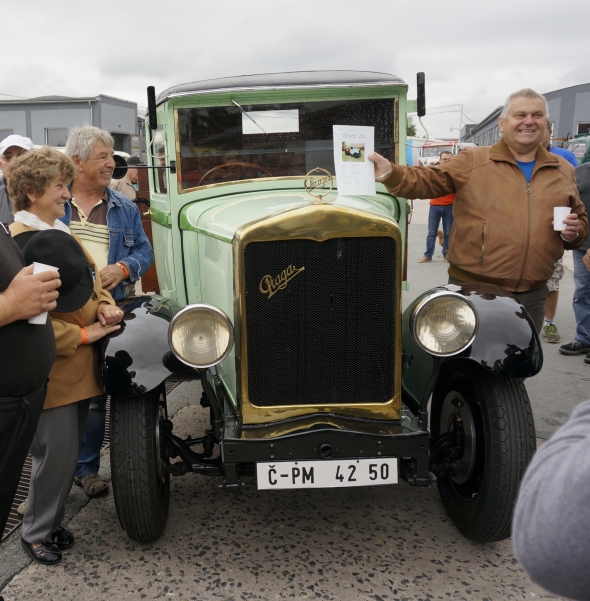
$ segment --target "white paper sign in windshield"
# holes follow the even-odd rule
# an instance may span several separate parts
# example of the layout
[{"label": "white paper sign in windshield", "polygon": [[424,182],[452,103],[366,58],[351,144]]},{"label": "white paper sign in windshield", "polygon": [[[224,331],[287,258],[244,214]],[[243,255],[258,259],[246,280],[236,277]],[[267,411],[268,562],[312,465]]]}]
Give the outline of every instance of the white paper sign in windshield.
[{"label": "white paper sign in windshield", "polygon": [[374,126],[357,126],[333,125],[334,160],[339,195],[374,195],[376,191],[374,176],[374,164],[366,158],[374,152]]},{"label": "white paper sign in windshield", "polygon": [[293,109],[290,110],[252,111],[242,113],[242,120],[243,134],[261,134],[284,133],[295,133],[299,132],[299,109]]}]

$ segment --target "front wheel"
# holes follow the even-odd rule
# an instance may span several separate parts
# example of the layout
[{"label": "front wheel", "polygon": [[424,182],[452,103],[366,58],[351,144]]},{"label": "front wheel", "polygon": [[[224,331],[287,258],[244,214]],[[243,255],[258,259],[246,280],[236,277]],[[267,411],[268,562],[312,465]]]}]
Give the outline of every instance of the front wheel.
[{"label": "front wheel", "polygon": [[460,362],[442,371],[433,394],[431,413],[431,434],[433,438],[445,433],[454,432],[445,460],[445,468],[437,476],[438,489],[447,512],[459,530],[467,537],[478,542],[491,542],[509,538],[513,508],[523,474],[534,452],[536,443],[534,422],[527,392],[522,381],[493,374],[474,364]]},{"label": "front wheel", "polygon": [[115,398],[111,400],[111,472],[114,498],[117,514],[121,525],[131,539],[143,542],[150,542],[159,538],[167,523],[170,489],[170,476],[168,468],[168,461],[163,457],[161,439],[161,422],[166,419],[166,403],[165,390],[163,386],[150,392],[134,396]]}]

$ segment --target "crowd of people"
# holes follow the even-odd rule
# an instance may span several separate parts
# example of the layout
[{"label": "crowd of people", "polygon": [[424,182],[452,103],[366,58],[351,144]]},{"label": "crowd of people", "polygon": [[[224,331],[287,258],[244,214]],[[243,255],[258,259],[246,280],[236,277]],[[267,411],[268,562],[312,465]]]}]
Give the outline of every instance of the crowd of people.
[{"label": "crowd of people", "polygon": [[[0,211],[3,221],[0,243],[0,358],[3,367],[0,394],[0,532],[4,528],[24,461],[29,450],[33,459],[28,499],[23,508],[22,545],[35,561],[49,566],[61,561],[61,551],[74,545],[74,535],[62,526],[65,500],[74,481],[91,497],[107,494],[108,484],[98,473],[106,416],[106,398],[99,381],[99,354],[93,343],[118,330],[124,314],[115,303],[134,293],[134,284],[153,264],[153,251],[143,229],[138,208],[128,197],[110,187],[115,165],[112,135],[93,126],[72,128],[63,153],[46,146],[35,150],[30,139],[13,135],[1,142],[3,186],[0,190]],[[50,316],[37,324],[27,321],[45,312]],[[49,270],[34,274],[33,265],[48,264]]]},{"label": "crowd of people", "polygon": [[[116,302],[134,294],[134,284],[153,262],[153,252],[133,202],[139,159],[134,160],[124,180],[112,185],[114,141],[108,132],[89,126],[71,129],[64,154],[47,147],[35,150],[30,139],[12,135],[0,143],[2,178],[0,186],[0,361],[3,367],[0,393],[0,526],[3,530],[23,463],[30,448],[33,470],[21,536],[22,547],[39,563],[50,565],[60,562],[62,550],[74,545],[74,535],[62,526],[65,499],[74,481],[91,497],[107,494],[109,485],[98,475],[100,450],[105,428],[106,400],[98,380],[98,356],[92,343],[117,330],[123,315]],[[445,152],[435,167],[406,167],[394,164],[376,153],[368,157],[374,164],[375,179],[383,183],[392,194],[407,198],[431,198],[427,248],[421,263],[431,261],[440,222],[443,226],[442,245],[451,284],[493,283],[513,294],[527,310],[538,332],[553,333],[560,263],[565,249],[574,251],[576,339],[559,349],[566,355],[587,354],[585,361],[590,364],[590,252],[587,241],[590,194],[590,163],[574,168],[551,143],[546,98],[527,88],[509,95],[498,122],[502,137],[494,146],[469,148],[455,156]],[[590,443],[590,401],[580,406],[563,429],[536,455],[525,477],[515,511],[514,534],[515,553],[533,578],[554,592],[588,600],[590,572],[583,569],[589,544],[590,512],[585,505],[590,482],[585,451]],[[568,207],[561,231],[553,227],[553,207]],[[235,169],[240,157],[230,157],[220,166],[220,172]],[[28,258],[51,265],[48,270],[35,274]],[[50,318],[40,325],[28,324],[28,319],[48,311]]]}]

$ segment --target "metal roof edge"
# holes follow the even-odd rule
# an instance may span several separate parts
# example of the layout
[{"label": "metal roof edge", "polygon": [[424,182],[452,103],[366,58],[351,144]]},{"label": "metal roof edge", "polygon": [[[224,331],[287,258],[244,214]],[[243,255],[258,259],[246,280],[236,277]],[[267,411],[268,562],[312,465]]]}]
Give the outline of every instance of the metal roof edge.
[{"label": "metal roof edge", "polygon": [[[167,89],[158,95],[156,104],[159,105],[171,98],[176,98],[193,95],[213,94],[265,90],[292,90],[330,88],[381,87],[396,85],[407,88],[408,84],[395,75],[375,72],[334,70],[330,71],[307,71],[263,74],[212,79],[182,84]],[[269,78],[273,76],[315,74],[320,74],[325,73],[327,79],[335,78],[333,74],[351,74],[350,79],[344,78],[342,82],[321,83],[301,83],[297,81],[281,83],[267,83],[263,81],[249,85],[239,85],[240,80],[255,78]],[[376,75],[373,80],[361,81],[354,81],[354,74]],[[220,81],[220,87],[199,88],[197,84]],[[396,79],[379,80],[378,75]],[[227,85],[231,80],[235,80],[238,85]]]},{"label": "metal roof edge", "polygon": [[97,102],[102,98],[113,99],[119,101],[135,105],[139,104],[135,101],[132,101],[104,94],[99,94],[95,96],[78,97],[56,96],[46,96],[27,98],[23,98],[8,100],[0,100],[0,104],[53,104],[64,103],[93,102]]}]

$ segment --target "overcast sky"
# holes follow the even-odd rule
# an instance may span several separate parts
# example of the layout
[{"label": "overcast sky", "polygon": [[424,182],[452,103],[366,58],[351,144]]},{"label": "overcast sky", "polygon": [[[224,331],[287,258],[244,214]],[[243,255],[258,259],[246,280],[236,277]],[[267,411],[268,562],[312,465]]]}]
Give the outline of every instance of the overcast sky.
[{"label": "overcast sky", "polygon": [[62,0],[4,0],[0,9],[3,48],[0,63],[0,99],[49,95],[81,96],[107,94],[146,105],[145,87],[154,84],[157,93],[180,83],[234,75],[303,70],[362,70],[395,74],[409,83],[409,98],[416,98],[416,71],[426,72],[427,109],[431,111],[423,120],[432,138],[457,136],[463,104],[463,122],[478,122],[503,102],[508,93],[525,86],[544,92],[590,82],[590,0],[498,0],[478,2],[463,0],[297,0],[260,0],[253,2],[230,0],[128,0],[93,2]]}]

